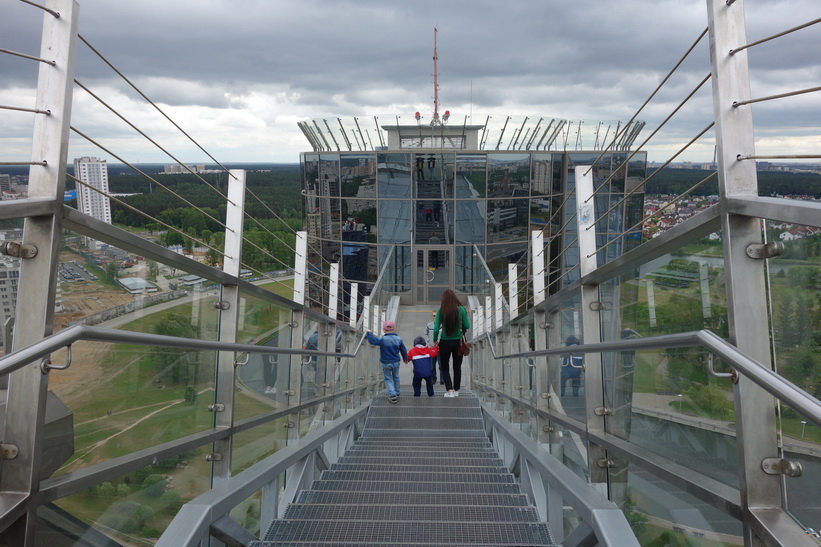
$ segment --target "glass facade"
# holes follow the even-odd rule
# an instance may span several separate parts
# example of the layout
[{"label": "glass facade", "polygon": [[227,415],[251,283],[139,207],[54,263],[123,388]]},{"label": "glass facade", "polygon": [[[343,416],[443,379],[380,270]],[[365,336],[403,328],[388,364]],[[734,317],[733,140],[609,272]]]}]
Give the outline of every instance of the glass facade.
[{"label": "glass facade", "polygon": [[[529,281],[529,242],[532,231],[543,231],[547,247],[544,273],[548,295],[578,279],[575,211],[574,170],[577,165],[593,165],[596,209],[605,213],[597,225],[600,266],[640,243],[644,191],[636,188],[646,175],[646,154],[642,152],[629,157],[627,152],[462,149],[409,147],[400,139],[397,150],[356,151],[332,153],[305,153],[301,154],[306,224],[312,251],[311,262],[320,271],[322,262],[340,262],[344,280],[373,283],[390,246],[423,247],[416,258],[417,267],[413,269],[414,284],[419,285],[428,277],[435,277],[437,285],[469,293],[473,288],[454,284],[471,276],[463,270],[467,261],[451,260],[464,245],[478,250],[489,265],[496,282],[508,279],[508,264],[519,264],[521,278]],[[429,290],[412,291],[407,287],[405,303],[428,303]],[[483,125],[466,129],[466,142],[480,143]]]}]

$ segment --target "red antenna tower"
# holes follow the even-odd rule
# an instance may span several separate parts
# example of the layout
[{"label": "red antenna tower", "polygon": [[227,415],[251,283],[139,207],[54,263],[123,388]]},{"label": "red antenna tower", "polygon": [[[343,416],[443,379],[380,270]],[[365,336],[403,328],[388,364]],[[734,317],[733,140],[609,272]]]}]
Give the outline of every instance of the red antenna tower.
[{"label": "red antenna tower", "polygon": [[438,60],[437,47],[437,38],[438,28],[434,27],[434,48],[433,52],[434,78],[434,109],[432,121],[432,124],[439,124],[438,101],[438,71],[437,64]]}]

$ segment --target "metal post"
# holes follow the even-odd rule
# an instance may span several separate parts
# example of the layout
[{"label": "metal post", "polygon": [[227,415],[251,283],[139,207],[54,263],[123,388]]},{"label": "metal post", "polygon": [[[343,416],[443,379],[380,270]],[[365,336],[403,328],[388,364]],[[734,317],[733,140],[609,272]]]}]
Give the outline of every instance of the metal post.
[{"label": "metal post", "polygon": [[[594,189],[592,169],[588,166],[576,166],[575,171],[578,229],[578,242],[580,262],[580,275],[583,277],[593,272],[597,268],[595,217],[593,194]],[[600,353],[586,353],[585,358],[584,389],[587,430],[600,435],[605,433],[605,425],[604,416],[597,415],[596,408],[601,406],[604,399],[602,383],[602,361]],[[581,290],[582,344],[594,344],[601,341],[600,324],[600,304],[598,287],[594,285],[582,285]],[[598,461],[605,458],[605,450],[588,441],[588,466],[591,484],[605,486],[607,479],[607,471],[597,465]]]},{"label": "metal post", "polygon": [[[34,108],[44,111],[49,110],[51,115],[35,115],[32,142],[32,161],[46,163],[31,166],[29,178],[29,198],[51,198],[57,207],[63,201],[74,74],[79,5],[72,0],[47,0],[46,6],[60,17],[44,11],[40,58],[54,60],[54,64],[40,63]],[[43,431],[47,400],[48,376],[42,373],[37,362],[10,375],[6,401],[3,444],[17,446],[17,458],[2,461],[2,492],[29,493],[33,498],[39,490],[43,440]],[[26,218],[24,225],[23,243],[38,248],[37,256],[21,260],[19,278],[16,319],[11,347],[17,349],[39,341],[52,333],[58,256],[61,245],[61,216],[57,214]],[[37,504],[29,503],[23,514],[0,535],[0,544],[33,546]]]},{"label": "metal post", "polygon": [[363,330],[367,330],[370,326],[370,296],[364,296],[363,301],[363,307],[362,326]]},{"label": "metal post", "polygon": [[510,319],[515,318],[519,313],[518,307],[517,274],[517,264],[509,264],[508,266],[509,302],[511,313]]},{"label": "metal post", "polygon": [[[295,251],[294,285],[293,300],[300,306],[305,306],[305,290],[306,286],[308,249],[307,240],[307,232],[303,231],[296,232]],[[290,407],[297,405],[301,399],[302,363],[302,356],[291,356],[289,360],[290,364],[289,385],[286,392],[288,396],[287,403]],[[301,308],[292,312],[291,321],[290,344],[292,349],[303,349],[305,334],[304,330],[305,312]],[[299,439],[299,413],[289,415],[287,425],[287,443],[291,444]]]},{"label": "metal post", "polygon": [[[228,274],[240,278],[243,232],[246,174],[244,170],[230,170],[228,176],[228,196],[227,203],[223,271]],[[221,429],[232,428],[234,420],[234,391],[236,355],[232,352],[221,351],[218,355],[215,401],[223,410],[215,412],[215,427]],[[240,296],[238,285],[226,285],[222,287],[219,316],[219,341],[237,343]],[[214,452],[223,456],[212,463],[212,480],[214,484],[231,476],[232,448],[233,436],[214,442]]]},{"label": "metal post", "polygon": [[334,263],[330,265],[330,269],[329,276],[330,274],[328,304],[328,315],[332,320],[337,318],[338,307],[339,279],[339,263]]},{"label": "metal post", "polygon": [[534,306],[545,300],[545,271],[544,239],[543,232],[539,230],[533,230],[531,240],[531,251],[533,275]]},{"label": "metal post", "polygon": [[495,305],[496,325],[499,329],[504,323],[504,300],[502,284],[497,282],[494,283],[495,295]]},{"label": "metal post", "polygon": [[[708,0],[708,24],[711,50],[712,82],[720,200],[723,205],[729,198],[758,196],[755,161],[738,161],[738,157],[755,155],[751,106],[734,107],[733,102],[750,99],[749,67],[746,49],[731,55],[730,50],[747,43],[743,2],[728,3],[723,1]],[[763,243],[763,235],[759,219],[725,213],[722,217],[722,234],[726,275],[727,306],[730,340],[742,351],[765,366],[771,366],[768,324],[763,318],[768,318],[765,261],[751,258],[746,254],[747,245]],[[765,458],[778,457],[775,399],[742,375],[734,389],[735,415],[738,449],[741,501],[744,512],[753,507],[783,507],[781,477],[763,472],[762,462]],[[744,537],[745,545],[762,545],[748,524],[745,520]]]},{"label": "metal post", "polygon": [[358,283],[351,283],[351,290],[349,306],[349,323],[352,327],[356,327],[357,320],[358,298]]}]

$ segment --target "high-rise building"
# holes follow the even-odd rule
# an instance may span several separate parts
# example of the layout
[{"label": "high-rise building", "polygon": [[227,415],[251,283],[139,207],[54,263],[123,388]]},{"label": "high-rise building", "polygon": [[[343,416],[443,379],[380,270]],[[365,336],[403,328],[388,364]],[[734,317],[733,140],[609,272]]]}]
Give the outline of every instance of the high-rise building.
[{"label": "high-rise building", "polygon": [[[90,157],[81,157],[74,160],[75,177],[86,184],[77,184],[77,205],[80,212],[91,216],[108,224],[112,224],[112,218],[110,200],[108,196],[109,192],[109,185],[107,165],[106,160]],[[96,242],[87,238],[86,245],[91,248],[96,248]]]}]

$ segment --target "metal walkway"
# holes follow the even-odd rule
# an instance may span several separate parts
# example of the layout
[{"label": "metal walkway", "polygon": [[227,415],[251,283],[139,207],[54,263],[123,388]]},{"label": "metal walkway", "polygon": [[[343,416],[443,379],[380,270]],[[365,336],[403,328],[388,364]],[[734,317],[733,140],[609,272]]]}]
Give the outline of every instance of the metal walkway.
[{"label": "metal walkway", "polygon": [[407,384],[397,404],[390,404],[384,395],[377,396],[372,403],[363,434],[348,451],[287,509],[284,518],[273,522],[262,540],[248,545],[253,547],[299,545],[347,546],[352,545],[457,545],[466,546],[515,545],[544,546],[555,545],[547,525],[542,522],[487,438],[478,398],[463,389],[458,398],[428,397],[423,388],[423,397],[415,398]]}]

